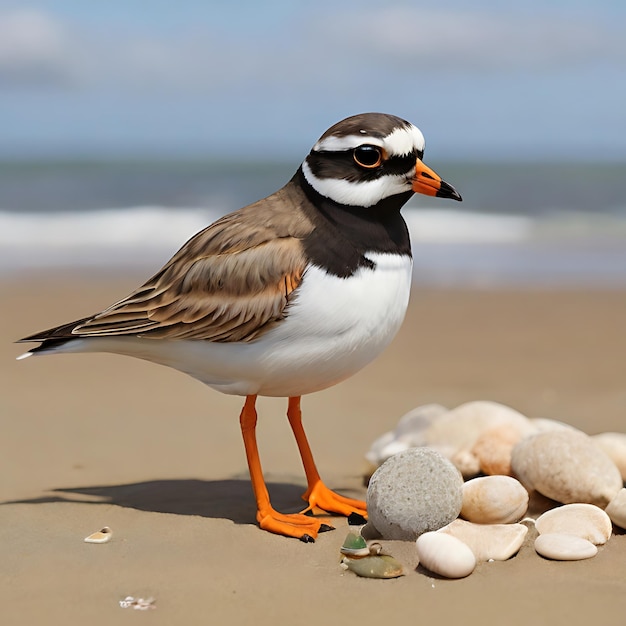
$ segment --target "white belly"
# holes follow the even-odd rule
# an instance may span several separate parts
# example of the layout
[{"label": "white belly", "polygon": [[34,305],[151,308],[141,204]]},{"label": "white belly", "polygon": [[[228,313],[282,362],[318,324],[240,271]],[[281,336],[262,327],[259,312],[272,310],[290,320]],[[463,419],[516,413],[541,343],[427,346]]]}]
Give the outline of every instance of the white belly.
[{"label": "white belly", "polygon": [[257,340],[247,343],[214,343],[203,341],[169,341],[144,338],[110,338],[79,340],[66,344],[65,351],[99,351],[119,353],[152,361],[183,371],[221,392],[238,395],[253,394],[282,397],[302,395],[329,387],[351,376],[375,358],[389,344],[401,325],[407,308],[410,290],[412,262],[410,258],[389,254],[367,253],[368,257],[376,264],[376,270],[362,268],[352,277],[344,279],[329,275],[315,266],[308,268],[295,300],[290,306],[287,318]]}]

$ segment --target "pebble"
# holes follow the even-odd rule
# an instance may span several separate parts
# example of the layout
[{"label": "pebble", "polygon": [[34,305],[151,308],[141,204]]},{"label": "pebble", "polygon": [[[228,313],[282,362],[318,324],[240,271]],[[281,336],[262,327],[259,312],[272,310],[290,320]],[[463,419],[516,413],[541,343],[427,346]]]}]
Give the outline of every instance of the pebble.
[{"label": "pebble", "polygon": [[626,489],[622,488],[609,504],[605,510],[612,522],[617,526],[623,529],[626,529]]},{"label": "pebble", "polygon": [[618,468],[621,474],[623,481],[626,481],[626,434],[614,432],[607,432],[591,436],[592,440],[611,458]]},{"label": "pebble", "polygon": [[597,554],[597,547],[589,541],[575,535],[558,533],[549,533],[539,535],[535,541],[535,549],[538,554],[548,559],[565,561],[570,560],[581,560],[593,557]]},{"label": "pebble", "polygon": [[519,551],[528,533],[528,527],[523,524],[478,524],[458,519],[436,532],[455,537],[467,545],[472,551],[477,561],[503,561],[509,559]]},{"label": "pebble", "polygon": [[448,412],[449,409],[439,404],[434,403],[418,406],[407,413],[400,419],[394,431],[396,437],[401,438],[407,441],[414,447],[424,445],[424,436],[423,434],[436,418]]},{"label": "pebble", "polygon": [[463,404],[448,412],[435,418],[430,427],[424,432],[424,444],[436,448],[445,456],[453,461],[465,478],[474,477],[480,470],[480,461],[473,451],[474,446],[481,435],[486,431],[499,426],[508,426],[514,428],[522,435],[527,435],[535,431],[527,417],[511,408],[495,402],[485,401],[474,401]]},{"label": "pebble", "polygon": [[471,549],[464,543],[452,535],[436,532],[428,532],[421,535],[416,541],[416,548],[420,564],[425,568],[441,576],[454,579],[465,577],[472,573],[476,565],[476,559]]},{"label": "pebble", "polygon": [[606,544],[612,533],[612,526],[610,518],[605,511],[594,505],[582,503],[576,503],[558,507],[542,514],[535,522],[535,528],[540,535],[547,534],[568,534],[583,538],[596,545]]},{"label": "pebble", "polygon": [[450,460],[453,464],[461,473],[464,478],[469,479],[476,476],[480,473],[480,460],[471,450],[463,449],[453,452],[444,446],[437,446],[434,448],[441,451],[443,455],[448,454]]},{"label": "pebble", "polygon": [[393,455],[410,448],[424,445],[424,432],[430,425],[436,417],[449,411],[446,407],[438,404],[427,404],[415,408],[401,417],[395,429],[385,433],[375,440],[365,456],[368,462],[376,468]]},{"label": "pebble", "polygon": [[388,431],[379,437],[374,441],[365,455],[366,459],[371,466],[370,474],[388,458],[399,452],[406,450],[409,447],[401,442],[397,442],[393,431]]},{"label": "pebble", "polygon": [[529,496],[527,491],[520,482],[509,476],[494,476],[477,477],[464,483],[461,516],[467,520],[479,524],[505,524],[518,521],[523,517],[528,508]]},{"label": "pebble", "polygon": [[462,504],[463,480],[458,470],[445,458],[435,450],[425,447],[418,447],[401,452],[387,460],[372,474],[367,493],[367,505],[369,521],[383,537],[389,539],[414,540],[423,533],[439,529],[458,517]]},{"label": "pebble", "polygon": [[483,432],[478,438],[472,449],[472,453],[476,456],[479,462],[480,469],[484,474],[491,475],[511,475],[511,456],[513,447],[528,433],[521,432],[517,425],[505,424],[488,429]]},{"label": "pebble", "polygon": [[561,421],[548,418],[528,418],[531,424],[537,432],[544,432],[558,430],[565,430],[581,432],[573,426]]},{"label": "pebble", "polygon": [[536,490],[548,497],[561,503],[585,502],[605,507],[624,485],[619,471],[611,459],[593,443],[592,439],[582,432],[565,430],[553,430],[532,435],[522,440],[514,447],[512,455],[512,471],[529,491]]}]

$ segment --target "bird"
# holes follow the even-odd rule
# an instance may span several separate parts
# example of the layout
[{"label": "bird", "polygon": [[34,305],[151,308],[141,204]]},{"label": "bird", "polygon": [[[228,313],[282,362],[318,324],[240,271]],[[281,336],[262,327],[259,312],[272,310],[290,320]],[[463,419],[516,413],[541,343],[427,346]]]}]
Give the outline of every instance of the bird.
[{"label": "bird", "polygon": [[[18,358],[63,353],[105,352],[135,357],[180,370],[219,392],[245,397],[239,418],[248,467],[257,509],[256,520],[261,529],[311,543],[332,525],[312,511],[367,518],[366,502],[336,494],[321,479],[302,423],[301,396],[331,387],[355,374],[384,350],[400,328],[408,305],[412,270],[412,255],[408,229],[400,211],[414,193],[460,201],[459,193],[423,162],[425,142],[421,130],[404,119],[384,113],[359,113],[334,124],[320,137],[286,185],[269,196],[222,217],[189,239],[157,273],[127,296],[97,314],[25,337],[18,341],[41,343]],[[308,488],[302,497],[308,505],[301,513],[282,514],[273,508],[264,478],[256,440],[257,396],[287,398],[287,417],[301,457]]]}]

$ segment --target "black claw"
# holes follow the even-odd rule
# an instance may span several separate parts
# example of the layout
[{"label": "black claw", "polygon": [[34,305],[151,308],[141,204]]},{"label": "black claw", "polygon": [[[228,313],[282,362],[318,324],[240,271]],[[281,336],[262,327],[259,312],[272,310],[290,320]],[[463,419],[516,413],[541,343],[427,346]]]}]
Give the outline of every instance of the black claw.
[{"label": "black claw", "polygon": [[313,517],[314,515],[313,511],[310,509],[309,509],[305,511],[304,510],[303,515],[306,515],[310,517]]},{"label": "black claw", "polygon": [[367,519],[363,516],[355,512],[353,512],[348,516],[347,520],[349,525],[354,525],[358,526],[363,525],[367,523]]},{"label": "black claw", "polygon": [[315,541],[313,537],[308,534],[304,534],[299,538],[300,540],[301,541],[305,543],[314,543]]},{"label": "black claw", "polygon": [[326,532],[330,531],[335,530],[335,527],[331,525],[323,523],[320,525],[319,532]]}]

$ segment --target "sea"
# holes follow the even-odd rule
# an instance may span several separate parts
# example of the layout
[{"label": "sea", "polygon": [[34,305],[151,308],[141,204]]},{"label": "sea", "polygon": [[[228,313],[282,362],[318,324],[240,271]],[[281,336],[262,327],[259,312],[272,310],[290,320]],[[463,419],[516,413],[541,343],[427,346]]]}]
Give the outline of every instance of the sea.
[{"label": "sea", "polygon": [[[626,163],[549,162],[545,163],[477,162],[442,162],[428,164],[463,195],[463,203],[415,195],[403,210],[412,237],[415,285],[430,287],[481,289],[514,288],[626,288]],[[222,215],[270,194],[288,181],[297,167],[297,162],[239,162],[210,159],[183,160],[113,159],[64,161],[54,160],[0,162],[0,277],[46,270],[92,271],[145,273],[146,278],[163,264],[191,236]]]}]

